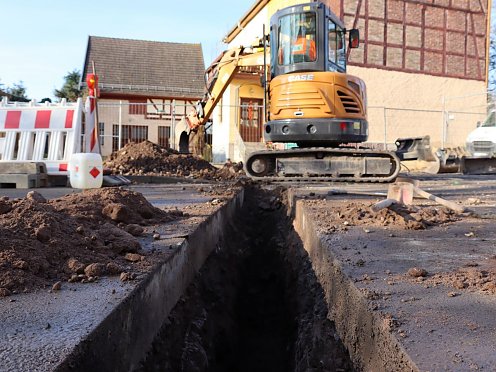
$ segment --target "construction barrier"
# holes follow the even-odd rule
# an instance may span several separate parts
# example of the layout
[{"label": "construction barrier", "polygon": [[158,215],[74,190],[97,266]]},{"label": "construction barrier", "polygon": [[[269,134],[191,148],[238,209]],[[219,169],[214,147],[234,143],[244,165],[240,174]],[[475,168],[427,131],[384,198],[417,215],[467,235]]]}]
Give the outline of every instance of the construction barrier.
[{"label": "construction barrier", "polygon": [[0,162],[44,162],[46,166],[48,175],[68,175],[68,163],[72,154],[81,151],[81,129],[82,103],[80,98],[75,102],[69,103],[64,99],[59,103],[53,104],[48,102],[39,104],[34,101],[27,103],[9,102],[5,96],[0,103]]}]

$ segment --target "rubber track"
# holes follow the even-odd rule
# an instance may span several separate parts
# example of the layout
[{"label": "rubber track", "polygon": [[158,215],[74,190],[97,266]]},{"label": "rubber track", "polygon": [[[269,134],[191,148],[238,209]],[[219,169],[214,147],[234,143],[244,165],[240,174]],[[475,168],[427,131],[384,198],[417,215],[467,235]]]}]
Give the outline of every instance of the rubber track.
[{"label": "rubber track", "polygon": [[394,182],[400,171],[400,161],[394,152],[383,151],[379,151],[368,149],[330,148],[307,148],[301,149],[280,150],[268,150],[252,152],[246,162],[247,165],[250,159],[255,156],[262,155],[267,155],[274,159],[281,156],[296,157],[299,155],[305,156],[309,154],[320,152],[329,153],[337,153],[343,156],[365,156],[376,155],[379,157],[388,157],[394,161],[395,166],[391,173],[385,176],[369,177],[363,177],[346,176],[342,177],[324,176],[273,176],[259,177],[251,175],[247,168],[245,170],[250,178],[257,181],[280,182],[333,182],[375,183],[379,183]]}]

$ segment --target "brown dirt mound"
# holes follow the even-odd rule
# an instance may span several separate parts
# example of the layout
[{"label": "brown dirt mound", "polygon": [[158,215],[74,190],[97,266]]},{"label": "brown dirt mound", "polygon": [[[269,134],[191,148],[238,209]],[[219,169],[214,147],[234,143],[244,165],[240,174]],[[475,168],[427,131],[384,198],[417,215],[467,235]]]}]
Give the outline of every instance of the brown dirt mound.
[{"label": "brown dirt mound", "polygon": [[131,260],[124,254],[137,252],[141,247],[137,237],[143,234],[143,225],[170,221],[181,217],[182,213],[178,211],[166,212],[152,206],[141,194],[131,191],[113,188],[110,189],[87,190],[79,194],[71,194],[58,199],[47,201],[37,192],[30,192],[26,198],[13,200],[6,198],[0,199],[0,289],[0,297],[12,293],[25,292],[53,284],[59,280],[82,281],[94,281],[98,276],[120,274]]},{"label": "brown dirt mound", "polygon": [[227,162],[222,169],[218,170],[208,162],[200,157],[188,154],[180,154],[174,150],[165,148],[148,141],[138,143],[129,143],[120,150],[112,153],[104,163],[104,167],[111,170],[114,173],[125,175],[148,175],[197,178],[212,180],[219,180],[232,179],[244,174],[242,164]]},{"label": "brown dirt mound", "polygon": [[316,219],[322,232],[331,232],[345,230],[352,226],[392,226],[404,229],[414,229],[412,230],[426,229],[430,227],[455,221],[459,219],[453,211],[443,207],[431,207],[433,206],[418,208],[413,206],[407,207],[398,205],[375,212],[370,209],[373,203],[355,202],[347,202],[340,204],[333,202],[331,206],[326,207],[328,201],[322,200],[307,200],[308,205],[316,215]]}]

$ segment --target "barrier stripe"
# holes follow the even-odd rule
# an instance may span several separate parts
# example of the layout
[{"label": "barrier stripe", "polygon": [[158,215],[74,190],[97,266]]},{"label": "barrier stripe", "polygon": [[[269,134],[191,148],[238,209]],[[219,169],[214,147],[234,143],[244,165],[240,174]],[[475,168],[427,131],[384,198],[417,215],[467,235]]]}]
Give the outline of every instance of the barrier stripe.
[{"label": "barrier stripe", "polygon": [[29,162],[36,161],[45,163],[48,175],[68,175],[68,165],[71,155],[81,151],[81,127],[82,103],[80,99],[73,103],[67,103],[64,99],[61,103],[53,104],[38,104],[34,101],[29,103],[9,103],[5,98],[0,100],[0,132],[5,132],[4,137],[0,142],[0,162]]},{"label": "barrier stripe", "polygon": [[21,113],[23,113],[21,111],[17,111],[11,110],[13,111],[7,111],[5,122],[5,129],[18,129],[20,124]]},{"label": "barrier stripe", "polygon": [[47,110],[40,110],[36,112],[35,127],[37,129],[46,129],[50,128],[50,121],[51,111]]},{"label": "barrier stripe", "polygon": [[72,128],[73,123],[74,111],[75,110],[68,110],[66,111],[65,128]]}]

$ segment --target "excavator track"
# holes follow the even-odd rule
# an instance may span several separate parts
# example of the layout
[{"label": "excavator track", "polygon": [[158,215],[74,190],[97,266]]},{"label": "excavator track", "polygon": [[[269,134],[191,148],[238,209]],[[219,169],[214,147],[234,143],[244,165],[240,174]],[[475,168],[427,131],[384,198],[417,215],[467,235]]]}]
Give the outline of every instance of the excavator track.
[{"label": "excavator track", "polygon": [[400,172],[400,159],[392,152],[364,149],[340,148],[296,148],[286,150],[267,150],[254,152],[250,155],[245,164],[245,169],[249,177],[255,180],[272,181],[296,181],[307,182],[311,181],[352,182],[393,182]]}]

